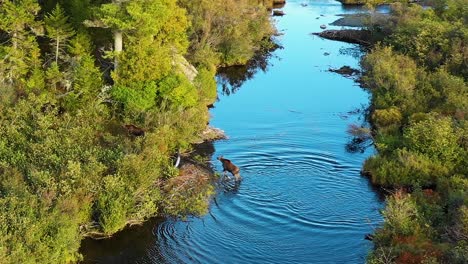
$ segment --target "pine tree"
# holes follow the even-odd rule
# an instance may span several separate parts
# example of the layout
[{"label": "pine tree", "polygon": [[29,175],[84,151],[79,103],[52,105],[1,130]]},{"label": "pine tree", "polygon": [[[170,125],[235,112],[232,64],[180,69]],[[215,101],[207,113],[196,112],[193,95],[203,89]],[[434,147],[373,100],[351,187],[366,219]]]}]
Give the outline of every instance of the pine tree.
[{"label": "pine tree", "polygon": [[36,21],[36,16],[40,9],[40,7],[36,0],[26,0],[14,1],[8,0],[3,2],[0,11],[0,29],[8,33],[11,38],[12,48],[17,49],[21,42],[28,34],[29,36],[31,32],[39,35],[42,33],[42,26],[40,21]]},{"label": "pine tree", "polygon": [[71,57],[72,81],[72,89],[74,90],[65,97],[66,105],[68,110],[73,110],[77,108],[82,107],[87,103],[96,100],[101,87],[102,87],[102,78],[100,70],[95,64],[93,56],[91,54],[92,50],[91,41],[88,35],[80,31],[74,38],[70,40],[68,47],[68,51]]},{"label": "pine tree", "polygon": [[14,97],[14,89],[16,93],[25,88],[32,88],[41,89],[43,85],[43,75],[41,67],[40,51],[35,37],[42,34],[42,23],[35,20],[40,8],[36,0],[20,0],[18,1],[3,1],[0,10],[0,30],[8,33],[9,41],[4,43],[0,47],[0,84],[3,88],[1,97],[7,93]]},{"label": "pine tree", "polygon": [[66,45],[68,39],[75,34],[74,30],[68,22],[68,18],[65,14],[64,11],[58,3],[54,9],[53,9],[51,13],[47,14],[44,20],[47,33],[48,37],[53,40],[52,44],[54,52],[55,62],[58,65],[58,60],[63,47]]}]

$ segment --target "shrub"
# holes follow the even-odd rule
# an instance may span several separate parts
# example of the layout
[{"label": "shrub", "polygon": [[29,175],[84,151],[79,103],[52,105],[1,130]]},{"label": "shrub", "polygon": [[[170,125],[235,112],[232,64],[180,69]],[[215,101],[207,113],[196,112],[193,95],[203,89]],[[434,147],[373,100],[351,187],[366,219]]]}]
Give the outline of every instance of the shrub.
[{"label": "shrub", "polygon": [[412,150],[428,156],[433,160],[439,160],[443,162],[451,162],[460,157],[461,150],[458,144],[459,137],[453,127],[451,118],[446,117],[438,118],[432,115],[428,115],[426,120],[412,123],[410,125],[404,132],[404,138],[410,150]]},{"label": "shrub", "polygon": [[397,235],[408,236],[413,235],[420,231],[419,222],[419,214],[416,205],[414,201],[409,194],[405,194],[401,191],[399,191],[388,198],[386,207],[382,214],[385,220],[384,227],[392,231],[393,235]]},{"label": "shrub", "polygon": [[119,176],[107,176],[104,180],[104,187],[99,196],[96,203],[96,209],[99,214],[99,223],[104,233],[111,234],[123,228],[127,220],[128,208],[130,197],[128,196],[130,192],[126,189],[125,184]]},{"label": "shrub", "polygon": [[373,123],[377,126],[378,129],[395,130],[398,129],[401,124],[402,119],[402,115],[398,108],[396,107],[389,107],[391,108],[383,109],[378,109],[374,111],[372,115],[372,119]]}]

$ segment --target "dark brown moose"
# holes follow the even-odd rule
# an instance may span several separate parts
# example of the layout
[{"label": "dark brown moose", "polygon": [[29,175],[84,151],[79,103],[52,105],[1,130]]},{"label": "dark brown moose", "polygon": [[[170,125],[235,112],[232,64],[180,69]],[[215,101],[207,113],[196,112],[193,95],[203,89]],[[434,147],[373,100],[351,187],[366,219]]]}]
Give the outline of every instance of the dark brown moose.
[{"label": "dark brown moose", "polygon": [[223,166],[223,172],[225,176],[227,171],[228,171],[235,177],[236,181],[237,181],[241,180],[240,171],[239,167],[238,167],[235,165],[228,159],[223,158],[223,156],[220,156],[216,159],[220,160]]},{"label": "dark brown moose", "polygon": [[138,136],[144,136],[145,134],[145,133],[144,129],[138,127],[132,124],[128,124],[130,125],[124,125],[125,128],[129,134],[137,137]]}]

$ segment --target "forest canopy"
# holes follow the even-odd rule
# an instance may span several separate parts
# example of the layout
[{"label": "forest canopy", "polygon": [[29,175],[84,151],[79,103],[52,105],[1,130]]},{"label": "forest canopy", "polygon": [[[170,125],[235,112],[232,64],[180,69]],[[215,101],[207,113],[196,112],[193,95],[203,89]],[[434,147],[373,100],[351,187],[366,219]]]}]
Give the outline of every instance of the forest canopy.
[{"label": "forest canopy", "polygon": [[192,191],[181,190],[171,179],[179,175],[170,157],[177,151],[188,150],[193,142],[197,141],[209,120],[207,106],[216,100],[215,72],[218,66],[245,63],[257,52],[269,45],[273,31],[266,8],[254,1],[112,0],[2,0],[0,5],[0,208],[0,258],[2,263],[66,263],[79,261],[81,257],[78,251],[81,239],[89,234],[111,235],[130,222],[138,222],[157,215],[205,214],[213,186],[207,183]]}]

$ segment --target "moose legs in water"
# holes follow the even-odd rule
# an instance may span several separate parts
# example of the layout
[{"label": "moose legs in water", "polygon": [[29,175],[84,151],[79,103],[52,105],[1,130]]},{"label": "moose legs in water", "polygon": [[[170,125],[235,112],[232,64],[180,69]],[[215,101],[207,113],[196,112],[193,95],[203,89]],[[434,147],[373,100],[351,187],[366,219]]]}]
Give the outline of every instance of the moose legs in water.
[{"label": "moose legs in water", "polygon": [[236,181],[240,181],[241,179],[240,173],[240,169],[235,165],[228,159],[223,158],[223,156],[221,156],[216,159],[220,160],[223,166],[223,172],[225,176],[227,171],[228,172],[229,172],[235,177]]}]

